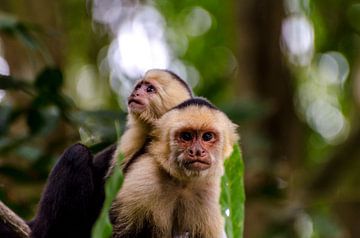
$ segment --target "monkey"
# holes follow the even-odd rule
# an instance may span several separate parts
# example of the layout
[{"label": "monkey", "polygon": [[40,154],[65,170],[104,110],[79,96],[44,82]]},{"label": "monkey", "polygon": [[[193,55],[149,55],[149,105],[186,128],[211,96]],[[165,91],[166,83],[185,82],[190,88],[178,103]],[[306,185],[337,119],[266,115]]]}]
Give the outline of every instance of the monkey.
[{"label": "monkey", "polygon": [[[27,222],[32,231],[31,238],[64,237],[90,237],[91,229],[101,210],[105,197],[104,184],[110,173],[114,163],[114,156],[122,152],[125,156],[124,171],[131,165],[131,160],[138,157],[145,149],[149,141],[149,134],[154,123],[160,116],[182,101],[192,97],[192,91],[186,82],[174,73],[167,70],[152,69],[146,72],[143,79],[139,80],[128,99],[128,106],[129,112],[127,122],[127,128],[118,145],[112,145],[95,156],[92,155],[87,147],[78,143],[68,148],[59,159],[50,174],[45,188],[38,206],[38,210],[33,220]],[[16,233],[0,223],[0,234],[16,237]]]},{"label": "monkey", "polygon": [[232,152],[233,146],[239,138],[236,130],[237,126],[222,112],[205,99],[201,98],[191,98],[173,108],[156,121],[152,134],[153,138],[146,152],[140,156],[129,169],[124,179],[123,185],[114,202],[110,214],[113,225],[113,238],[148,237],[156,238],[161,237],[187,237],[218,238],[223,235],[223,219],[221,215],[219,201],[221,177],[223,173],[223,162]]},{"label": "monkey", "polygon": [[41,197],[35,217],[28,223],[31,229],[31,238],[61,238],[65,237],[72,238],[87,238],[91,237],[92,228],[100,213],[105,199],[105,182],[104,178],[111,164],[111,159],[116,147],[113,145],[93,156],[87,147],[78,142],[65,150],[50,173],[43,193]]},{"label": "monkey", "polygon": [[125,133],[120,138],[115,154],[115,158],[118,158],[120,152],[124,157],[121,167],[125,173],[132,162],[131,161],[139,157],[138,155],[142,154],[149,143],[151,139],[150,134],[156,120],[173,107],[189,98],[193,97],[192,91],[187,83],[176,74],[168,70],[153,69],[147,71],[142,79],[137,82],[127,101],[128,109],[128,114]]},{"label": "monkey", "polygon": [[[36,214],[32,220],[26,222],[31,229],[30,238],[87,238],[91,237],[91,229],[100,213],[105,197],[104,184],[105,182],[104,177],[108,172],[116,146],[113,145],[93,156],[89,149],[80,143],[76,143],[65,150],[60,157],[48,176],[47,183],[41,197]],[[23,237],[7,224],[0,221],[0,237],[17,238]]]}]

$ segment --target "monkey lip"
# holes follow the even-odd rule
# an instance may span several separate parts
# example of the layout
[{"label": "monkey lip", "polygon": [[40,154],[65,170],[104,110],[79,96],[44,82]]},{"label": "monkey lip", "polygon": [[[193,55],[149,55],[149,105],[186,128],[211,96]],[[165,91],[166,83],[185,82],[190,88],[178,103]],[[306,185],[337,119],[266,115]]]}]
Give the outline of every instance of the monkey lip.
[{"label": "monkey lip", "polygon": [[211,165],[211,163],[210,162],[198,159],[193,160],[187,161],[186,160],[185,167],[188,169],[193,170],[197,170],[199,171],[208,169]]},{"label": "monkey lip", "polygon": [[146,108],[146,104],[142,101],[137,99],[131,98],[130,98],[128,102],[128,107],[131,112],[135,113],[139,113],[143,112]]},{"label": "monkey lip", "polygon": [[130,100],[129,98],[128,105],[129,105],[134,103],[140,105],[144,105],[144,103],[140,100],[135,99],[131,98]]}]

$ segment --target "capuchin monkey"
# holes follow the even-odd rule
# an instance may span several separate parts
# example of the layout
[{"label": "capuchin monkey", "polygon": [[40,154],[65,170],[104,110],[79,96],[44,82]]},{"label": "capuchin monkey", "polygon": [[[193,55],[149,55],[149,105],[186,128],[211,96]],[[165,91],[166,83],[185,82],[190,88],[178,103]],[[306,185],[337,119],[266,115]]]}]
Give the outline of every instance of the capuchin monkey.
[{"label": "capuchin monkey", "polygon": [[[116,150],[116,159],[119,153],[126,155],[123,165],[124,173],[134,160],[146,151],[146,147],[150,139],[149,135],[157,119],[173,107],[187,99],[192,97],[192,91],[185,81],[171,71],[154,69],[148,71],[143,78],[136,85],[128,100],[129,113],[125,132],[118,145],[112,145],[95,156],[91,154],[88,148],[80,144],[76,144],[68,148],[58,160],[50,174],[34,219],[28,223],[32,231],[31,238],[48,238],[67,237],[86,238],[90,237],[92,227],[100,213],[105,198],[104,183],[114,163],[114,155]],[[4,224],[0,223],[0,237],[17,237],[17,233]]]},{"label": "capuchin monkey", "polygon": [[36,216],[29,224],[32,231],[30,238],[87,238],[91,237],[92,227],[101,211],[105,197],[104,185],[105,181],[104,178],[108,171],[115,148],[115,145],[93,156],[87,147],[81,144],[75,144],[67,149],[60,158],[52,170],[48,178],[47,183],[41,198]]},{"label": "capuchin monkey", "polygon": [[[66,149],[60,157],[50,173],[39,203],[37,212],[33,220],[26,222],[29,226],[31,230],[30,238],[90,238],[92,227],[100,213],[105,198],[104,185],[105,182],[104,177],[108,172],[116,146],[114,145],[93,156],[88,148],[81,144],[77,143]],[[22,238],[22,236],[8,224],[0,221],[0,237],[9,238]]]},{"label": "capuchin monkey", "polygon": [[156,121],[166,112],[175,106],[192,97],[192,92],[187,83],[178,76],[172,72],[167,70],[152,69],[146,72],[144,77],[137,82],[132,92],[128,98],[128,114],[125,132],[120,139],[115,155],[115,162],[120,153],[125,156],[122,165],[123,172],[126,173],[133,160],[139,157],[146,149],[147,144],[151,141],[150,133],[152,130]]},{"label": "capuchin monkey", "polygon": [[114,230],[113,238],[147,237],[158,238],[183,237],[217,238],[222,237],[224,223],[221,215],[219,201],[221,177],[223,173],[223,160],[231,154],[233,146],[237,141],[236,125],[231,122],[226,115],[203,98],[192,98],[180,104],[165,114],[156,121],[152,134],[153,138],[146,153],[140,156],[132,165],[126,174],[122,188],[113,204],[110,215]]},{"label": "capuchin monkey", "polygon": [[144,77],[138,82],[128,98],[128,106],[129,112],[125,131],[118,146],[112,145],[94,157],[84,145],[77,144],[67,149],[53,169],[49,177],[47,185],[41,199],[37,215],[29,224],[32,229],[32,238],[44,238],[67,237],[86,238],[90,237],[92,227],[100,213],[105,198],[104,187],[106,178],[109,174],[114,163],[114,155],[122,153],[126,156],[123,165],[124,173],[130,165],[132,160],[145,151],[150,132],[156,120],[173,107],[187,99],[192,97],[192,91],[185,81],[171,71],[154,69],[146,72]]}]

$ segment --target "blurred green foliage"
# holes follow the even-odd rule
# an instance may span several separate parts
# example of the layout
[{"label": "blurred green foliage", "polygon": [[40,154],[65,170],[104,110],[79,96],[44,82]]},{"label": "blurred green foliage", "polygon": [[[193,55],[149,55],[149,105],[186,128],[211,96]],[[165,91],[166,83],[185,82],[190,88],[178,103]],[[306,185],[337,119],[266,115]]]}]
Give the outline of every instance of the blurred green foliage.
[{"label": "blurred green foliage", "polygon": [[112,226],[109,218],[109,214],[111,207],[112,202],[115,198],[123,182],[123,175],[119,166],[123,160],[123,156],[119,155],[118,161],[114,168],[113,172],[109,178],[106,182],[105,187],[105,192],[106,196],[102,210],[100,215],[95,224],[93,228],[92,235],[93,238],[107,238],[111,237],[112,231]]}]

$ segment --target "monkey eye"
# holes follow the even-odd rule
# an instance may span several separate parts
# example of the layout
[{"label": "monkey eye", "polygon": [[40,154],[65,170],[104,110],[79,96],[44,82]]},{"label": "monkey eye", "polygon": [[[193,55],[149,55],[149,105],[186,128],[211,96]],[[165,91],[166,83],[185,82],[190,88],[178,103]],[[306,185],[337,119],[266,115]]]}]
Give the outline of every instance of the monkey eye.
[{"label": "monkey eye", "polygon": [[135,90],[138,90],[141,86],[140,82],[139,85],[138,83],[135,87]]},{"label": "monkey eye", "polygon": [[203,141],[209,141],[213,139],[214,137],[213,133],[209,132],[207,132],[203,134],[202,137]]},{"label": "monkey eye", "polygon": [[152,85],[148,85],[146,89],[146,92],[150,93],[154,93],[156,90],[154,86]]},{"label": "monkey eye", "polygon": [[191,141],[193,139],[193,135],[189,132],[181,132],[180,135],[180,139],[184,140],[185,141]]}]

